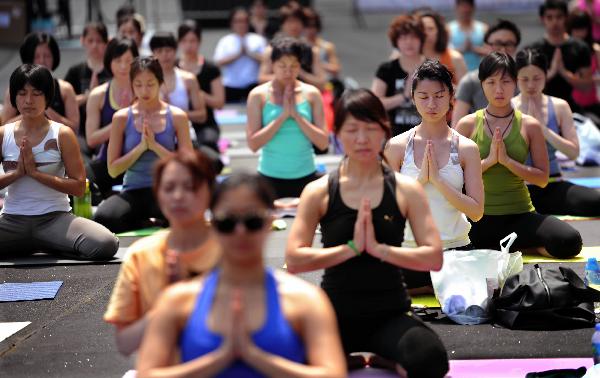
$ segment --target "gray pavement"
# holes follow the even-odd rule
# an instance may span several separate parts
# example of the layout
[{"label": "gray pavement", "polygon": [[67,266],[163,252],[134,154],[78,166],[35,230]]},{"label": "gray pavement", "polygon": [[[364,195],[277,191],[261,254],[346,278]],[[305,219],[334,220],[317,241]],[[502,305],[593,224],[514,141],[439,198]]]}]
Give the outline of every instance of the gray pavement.
[{"label": "gray pavement", "polygon": [[[120,266],[115,264],[98,264],[40,267],[0,268],[0,282],[22,282],[64,280],[63,286],[54,300],[26,302],[0,303],[0,322],[31,321],[29,326],[0,343],[0,377],[119,377],[133,365],[133,360],[122,356],[117,352],[113,339],[113,328],[102,321],[102,316]],[[386,35],[387,26],[393,14],[374,14],[365,16],[367,28],[359,29],[351,17],[350,1],[342,0],[315,1],[325,24],[324,36],[336,43],[343,66],[344,75],[354,77],[362,86],[369,86],[377,65],[388,57],[390,50]],[[494,349],[500,342],[484,339],[479,334],[483,328],[459,326],[441,323],[434,326],[448,348],[450,358],[458,359],[472,356],[473,348],[482,347],[481,356],[494,357]],[[173,30],[179,19],[176,1],[135,1],[144,5],[150,29],[157,24],[160,29]],[[590,330],[560,333],[552,346],[553,354],[549,357],[586,356],[578,352],[588,347]],[[281,267],[287,231],[273,232],[264,260],[270,266]],[[0,90],[5,90],[11,72],[20,63],[16,49],[0,49]],[[75,41],[62,41],[62,63],[55,74],[62,78],[69,66],[83,59],[82,51]],[[515,335],[512,355],[502,357],[537,356],[536,347],[540,340],[528,334]],[[534,14],[517,15],[505,15],[523,26],[525,42],[540,38],[542,31]],[[600,236],[591,222],[578,222],[573,225],[583,232],[585,245],[600,245]],[[202,52],[210,57],[217,41],[227,30],[204,30]],[[71,0],[75,33],[81,30],[85,12],[83,1]],[[110,17],[122,2],[117,0],[104,0],[101,5],[108,18],[109,30],[114,31],[114,21]],[[468,333],[474,340],[473,345],[462,345],[454,335]],[[315,284],[319,279],[319,271],[302,276]],[[480,18],[489,21],[501,15],[497,14],[482,14]],[[579,170],[578,174],[598,174],[598,172]],[[133,239],[124,238],[121,245],[128,245]],[[253,163],[244,163],[247,168],[254,169]],[[560,348],[564,344],[572,348]]]}]

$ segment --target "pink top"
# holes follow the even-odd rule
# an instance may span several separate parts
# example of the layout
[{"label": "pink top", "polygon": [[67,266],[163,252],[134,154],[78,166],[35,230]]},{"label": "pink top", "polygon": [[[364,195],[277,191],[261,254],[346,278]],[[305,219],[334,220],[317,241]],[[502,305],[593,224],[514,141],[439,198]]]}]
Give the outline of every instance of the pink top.
[{"label": "pink top", "polygon": [[[592,18],[596,18],[600,17],[600,1],[593,0],[592,11],[590,15]],[[600,25],[596,24],[597,23],[592,23],[592,36],[595,41],[600,41]],[[584,11],[588,11],[586,0],[578,0],[578,8]]]}]

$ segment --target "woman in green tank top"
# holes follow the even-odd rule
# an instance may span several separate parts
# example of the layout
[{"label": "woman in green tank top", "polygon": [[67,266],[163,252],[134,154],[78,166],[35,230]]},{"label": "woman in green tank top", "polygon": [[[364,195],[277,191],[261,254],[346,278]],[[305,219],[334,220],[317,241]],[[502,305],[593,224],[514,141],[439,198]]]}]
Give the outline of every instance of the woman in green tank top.
[{"label": "woman in green tank top", "polygon": [[[489,105],[485,108],[462,118],[456,125],[457,131],[475,141],[479,147],[483,174],[485,196],[484,215],[480,221],[472,225],[470,236],[473,245],[477,248],[487,248],[498,249],[500,240],[513,231],[519,236],[513,245],[513,249],[534,251],[543,255],[559,258],[567,258],[578,254],[582,246],[580,233],[566,223],[554,217],[537,213],[532,204],[526,182],[544,188],[548,182],[549,163],[542,127],[536,119],[520,112],[512,107],[511,98],[516,86],[517,71],[514,60],[506,54],[494,52],[483,59],[479,67],[479,79]],[[524,164],[529,154],[532,161],[532,166]]]},{"label": "woman in green tank top", "polygon": [[247,140],[249,148],[253,151],[260,150],[258,172],[269,181],[276,191],[277,197],[299,197],[305,185],[317,178],[313,145],[322,150],[328,148],[328,134],[325,127],[322,99],[319,90],[313,86],[299,81],[298,76],[301,71],[300,61],[302,52],[302,42],[291,38],[280,38],[272,42],[273,79],[253,89],[249,95],[247,105],[248,120],[247,129]]}]

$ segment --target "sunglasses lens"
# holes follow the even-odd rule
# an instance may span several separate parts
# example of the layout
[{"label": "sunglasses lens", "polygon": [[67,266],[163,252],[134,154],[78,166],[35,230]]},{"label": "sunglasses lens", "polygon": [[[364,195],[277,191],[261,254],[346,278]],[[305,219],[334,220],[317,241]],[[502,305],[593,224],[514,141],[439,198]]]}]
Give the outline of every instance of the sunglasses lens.
[{"label": "sunglasses lens", "polygon": [[237,219],[230,217],[226,217],[228,218],[216,219],[214,220],[214,224],[217,230],[222,233],[230,233],[234,230],[237,223]]},{"label": "sunglasses lens", "polygon": [[264,225],[265,220],[263,218],[256,216],[251,216],[246,218],[245,218],[244,222],[245,228],[249,231],[257,231],[261,229]]}]

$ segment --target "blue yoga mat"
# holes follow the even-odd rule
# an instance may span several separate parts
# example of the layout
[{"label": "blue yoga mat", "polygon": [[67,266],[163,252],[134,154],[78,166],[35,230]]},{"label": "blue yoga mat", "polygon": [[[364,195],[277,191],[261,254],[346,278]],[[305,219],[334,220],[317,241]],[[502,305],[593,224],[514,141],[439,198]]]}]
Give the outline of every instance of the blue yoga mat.
[{"label": "blue yoga mat", "polygon": [[573,183],[577,185],[593,188],[600,188],[600,177],[580,177],[576,178],[569,178],[568,180]]},{"label": "blue yoga mat", "polygon": [[63,282],[64,281],[52,281],[48,282],[16,283],[8,283],[0,284],[0,302],[26,301],[29,300],[54,299]]}]

